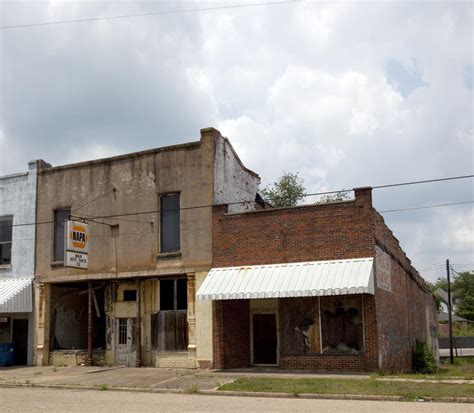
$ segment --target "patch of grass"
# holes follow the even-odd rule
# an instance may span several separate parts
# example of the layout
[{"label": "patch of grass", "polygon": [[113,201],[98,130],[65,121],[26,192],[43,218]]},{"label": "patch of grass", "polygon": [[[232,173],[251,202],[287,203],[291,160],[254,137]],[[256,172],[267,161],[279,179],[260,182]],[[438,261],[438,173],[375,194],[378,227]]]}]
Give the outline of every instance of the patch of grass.
[{"label": "patch of grass", "polygon": [[407,400],[417,400],[429,397],[474,397],[474,385],[468,384],[454,384],[428,383],[422,382],[415,385],[411,382],[390,382],[371,379],[364,380],[360,379],[305,379],[265,378],[240,378],[232,383],[225,384],[218,389],[220,390],[258,392],[276,392],[289,393],[295,395],[303,393],[332,394],[363,395],[375,395],[400,396]]},{"label": "patch of grass", "polygon": [[415,373],[389,374],[383,374],[383,372],[377,372],[372,375],[372,377],[379,377],[381,376],[414,379],[426,379],[447,380],[451,378],[459,379],[474,380],[474,357],[458,357],[454,359],[454,365],[449,364],[449,359],[444,360],[440,363],[436,373],[430,374]]},{"label": "patch of grass", "polygon": [[109,386],[106,384],[101,384],[99,387],[100,392],[101,391],[105,391],[108,390]]}]

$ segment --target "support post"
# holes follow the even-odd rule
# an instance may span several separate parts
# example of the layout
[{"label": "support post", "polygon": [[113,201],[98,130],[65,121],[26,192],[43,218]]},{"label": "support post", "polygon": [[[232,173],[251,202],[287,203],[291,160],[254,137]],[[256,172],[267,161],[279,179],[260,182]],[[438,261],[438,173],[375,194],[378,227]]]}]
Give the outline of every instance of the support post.
[{"label": "support post", "polygon": [[136,316],[136,340],[135,338],[136,346],[136,360],[135,367],[142,367],[141,348],[141,280],[137,278],[136,283],[137,287]]},{"label": "support post", "polygon": [[195,282],[195,273],[187,273],[187,296],[188,308],[187,312],[188,334],[188,352],[196,352],[196,329],[195,306],[195,289],[196,291]]},{"label": "support post", "polygon": [[453,339],[452,324],[452,320],[451,291],[450,270],[449,259],[447,259],[446,262],[447,277],[448,293],[448,310],[449,330],[449,334],[450,356],[450,364],[454,364],[453,347]]},{"label": "support post", "polygon": [[86,362],[86,366],[93,366],[93,297],[92,282],[88,280],[88,330],[87,328],[88,336],[88,352]]}]

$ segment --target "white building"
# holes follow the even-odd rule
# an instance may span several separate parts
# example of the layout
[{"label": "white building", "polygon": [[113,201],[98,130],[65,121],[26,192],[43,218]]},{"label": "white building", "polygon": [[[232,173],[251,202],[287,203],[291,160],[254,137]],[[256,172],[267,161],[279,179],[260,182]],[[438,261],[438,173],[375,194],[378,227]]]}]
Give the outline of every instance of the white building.
[{"label": "white building", "polygon": [[35,238],[37,171],[39,163],[45,161],[29,161],[27,172],[4,176],[0,177],[0,344],[14,343],[13,364],[33,364],[33,339],[34,335],[33,294],[32,284],[34,276],[35,264]]}]

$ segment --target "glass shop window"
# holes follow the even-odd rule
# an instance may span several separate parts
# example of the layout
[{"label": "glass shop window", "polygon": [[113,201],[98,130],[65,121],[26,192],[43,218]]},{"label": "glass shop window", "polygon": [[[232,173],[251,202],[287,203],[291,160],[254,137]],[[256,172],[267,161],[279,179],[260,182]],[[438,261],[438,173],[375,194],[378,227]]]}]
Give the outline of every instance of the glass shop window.
[{"label": "glass shop window", "polygon": [[188,343],[187,308],[187,278],[175,278],[173,279],[166,279],[160,280],[160,312],[151,315],[152,344],[152,348],[159,351],[186,351]]},{"label": "glass shop window", "polygon": [[356,296],[344,297],[333,296],[331,297],[321,297],[321,317],[322,341],[323,353],[328,354],[360,354],[363,350],[363,327],[362,296]]}]

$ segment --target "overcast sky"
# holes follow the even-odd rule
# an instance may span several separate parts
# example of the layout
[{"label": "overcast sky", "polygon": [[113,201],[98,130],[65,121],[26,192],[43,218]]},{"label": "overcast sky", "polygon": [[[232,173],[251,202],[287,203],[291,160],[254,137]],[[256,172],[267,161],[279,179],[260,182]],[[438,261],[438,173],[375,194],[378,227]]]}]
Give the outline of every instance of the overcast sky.
[{"label": "overcast sky", "polygon": [[[26,170],[28,160],[41,158],[55,165],[197,140],[200,127],[214,126],[230,139],[246,166],[261,174],[263,186],[273,181],[285,171],[299,171],[309,192],[472,174],[474,169],[473,38],[473,2],[440,2],[381,2],[313,2],[233,9],[1,30],[0,137],[0,175]],[[385,219],[418,270],[442,263],[449,257],[457,270],[474,269],[474,204],[384,214]],[[106,16],[220,6],[231,2],[132,2],[56,1],[0,2],[1,26]],[[474,200],[474,179],[373,191],[376,209],[385,210]],[[429,280],[445,274],[440,267],[421,272]]]}]

